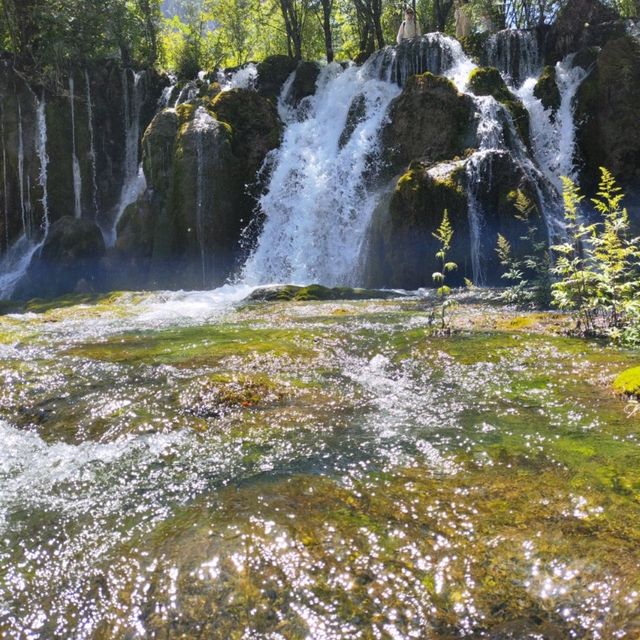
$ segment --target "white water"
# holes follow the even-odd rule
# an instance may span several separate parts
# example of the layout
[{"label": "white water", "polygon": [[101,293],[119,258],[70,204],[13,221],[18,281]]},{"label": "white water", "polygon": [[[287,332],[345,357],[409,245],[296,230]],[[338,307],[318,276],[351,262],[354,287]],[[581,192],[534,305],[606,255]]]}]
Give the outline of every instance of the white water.
[{"label": "white water", "polygon": [[7,299],[11,297],[19,281],[25,274],[34,255],[42,246],[44,239],[36,242],[31,239],[24,233],[9,249],[4,255],[0,263],[0,299]]},{"label": "white water", "polygon": [[82,197],[81,193],[82,189],[82,184],[80,167],[77,155],[76,140],[75,113],[75,103],[74,80],[73,75],[70,75],[69,80],[70,105],[71,109],[72,145],[72,163],[75,218],[82,218],[82,207],[81,203]]},{"label": "white water", "polygon": [[206,254],[205,221],[206,212],[205,209],[205,187],[204,176],[205,154],[204,144],[206,132],[217,126],[217,122],[204,107],[198,107],[195,114],[193,122],[193,128],[197,135],[196,150],[196,154],[198,167],[197,172],[196,216],[197,236],[200,251],[202,278],[202,285],[206,286],[207,282],[206,273]]},{"label": "white water", "polygon": [[477,133],[477,142],[479,150],[470,157],[465,164],[465,171],[467,179],[467,200],[470,235],[470,253],[473,283],[478,286],[485,284],[485,275],[482,265],[482,247],[481,242],[484,225],[483,223],[484,213],[477,196],[478,188],[483,181],[491,182],[491,153],[496,150],[505,148],[503,126],[500,120],[501,108],[494,98],[489,96],[474,97],[477,106],[479,119]]},{"label": "white water", "polygon": [[575,97],[580,86],[589,72],[580,67],[572,67],[573,54],[556,64],[556,79],[561,98],[560,106],[555,114],[549,109],[545,109],[540,100],[533,95],[536,78],[528,78],[517,93],[530,114],[530,127],[532,146],[535,160],[547,180],[558,190],[562,189],[561,177],[566,176],[576,180],[575,149],[576,124],[574,117]]},{"label": "white water", "polygon": [[24,142],[23,133],[22,108],[19,98],[17,101],[18,119],[18,175],[19,183],[20,203],[23,233],[26,235],[29,231],[27,221],[27,214],[25,202],[24,175]]},{"label": "white water", "polygon": [[[286,129],[281,147],[275,151],[273,172],[268,190],[259,201],[260,208],[266,219],[256,248],[244,268],[244,281],[254,284],[273,282],[319,282],[330,285],[355,283],[359,255],[369,221],[378,197],[366,187],[366,173],[374,169],[378,145],[378,136],[390,102],[399,92],[398,87],[370,76],[370,67],[342,69],[337,63],[324,67],[318,79],[316,94],[310,99],[306,120],[291,122]],[[352,101],[359,95],[364,95],[367,116],[355,129],[347,143],[340,149],[339,142]]]},{"label": "white water", "polygon": [[487,44],[487,50],[488,66],[496,67],[509,85],[519,86],[525,79],[538,75],[542,66],[542,60],[535,31],[531,30],[504,30],[492,35]]},{"label": "white water", "polygon": [[127,207],[138,199],[146,187],[146,183],[142,166],[138,160],[138,152],[140,132],[140,113],[143,101],[142,90],[142,80],[145,72],[133,72],[133,92],[130,94],[128,75],[130,70],[124,70],[122,79],[123,89],[125,137],[125,152],[123,185],[119,200],[113,220],[108,230],[104,232],[106,246],[115,246],[117,235],[117,225]]},{"label": "white water", "polygon": [[222,91],[226,91],[239,88],[246,89],[251,89],[255,86],[258,76],[258,71],[256,65],[252,63],[250,63],[234,72],[228,77],[222,72],[218,72],[217,78]]},{"label": "white water", "polygon": [[90,158],[92,174],[92,199],[94,216],[98,217],[99,211],[97,196],[98,192],[97,181],[97,162],[95,146],[95,141],[92,99],[89,72],[85,69],[86,98],[90,148]]},{"label": "white water", "polygon": [[9,245],[9,226],[8,203],[8,190],[7,167],[7,159],[5,137],[4,112],[4,108],[0,105],[1,126],[0,133],[2,140],[2,155],[3,177],[3,207],[5,239],[5,247],[8,251]]},{"label": "white water", "polygon": [[49,219],[48,198],[48,166],[49,160],[46,148],[47,144],[46,107],[44,93],[42,99],[37,101],[37,110],[36,108],[37,120],[36,149],[40,164],[39,179],[39,184],[42,190],[42,197],[41,201],[43,210],[43,217],[42,226],[44,238],[47,236],[50,223]]}]

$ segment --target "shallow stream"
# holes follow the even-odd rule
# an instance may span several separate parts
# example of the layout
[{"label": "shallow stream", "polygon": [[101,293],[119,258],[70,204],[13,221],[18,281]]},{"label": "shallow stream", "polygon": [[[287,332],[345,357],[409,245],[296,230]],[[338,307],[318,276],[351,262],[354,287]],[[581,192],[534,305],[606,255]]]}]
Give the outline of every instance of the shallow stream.
[{"label": "shallow stream", "polygon": [[210,293],[118,294],[0,317],[0,636],[7,639],[94,638],[346,639],[393,638],[636,638],[640,636],[640,415],[630,415],[628,402],[611,393],[611,378],[639,361],[639,354],[561,335],[562,317],[515,313],[470,298],[455,309],[453,336],[430,335],[430,303],[422,299],[241,303],[248,290],[225,289]]}]

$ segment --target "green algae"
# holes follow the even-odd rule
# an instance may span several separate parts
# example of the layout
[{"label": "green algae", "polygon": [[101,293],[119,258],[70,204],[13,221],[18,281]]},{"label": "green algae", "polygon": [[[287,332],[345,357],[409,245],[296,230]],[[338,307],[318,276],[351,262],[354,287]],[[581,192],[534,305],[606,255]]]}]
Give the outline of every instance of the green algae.
[{"label": "green algae", "polygon": [[640,367],[634,367],[629,369],[628,369],[617,376],[613,384],[614,389],[620,393],[632,396],[640,396]]}]

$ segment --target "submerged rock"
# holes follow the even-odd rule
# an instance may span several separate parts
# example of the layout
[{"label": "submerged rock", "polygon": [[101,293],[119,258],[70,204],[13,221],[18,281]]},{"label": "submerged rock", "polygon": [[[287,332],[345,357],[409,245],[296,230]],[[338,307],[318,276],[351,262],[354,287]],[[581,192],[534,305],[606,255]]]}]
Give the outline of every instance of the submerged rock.
[{"label": "submerged rock", "polygon": [[36,297],[53,297],[79,289],[79,283],[84,293],[88,290],[99,290],[103,285],[101,259],[105,253],[105,246],[102,234],[98,226],[89,220],[65,216],[54,223],[40,252],[34,256],[26,274],[18,284],[14,293],[15,299],[26,299]]},{"label": "submerged rock", "polygon": [[379,299],[391,299],[403,295],[398,292],[357,288],[341,287],[331,288],[316,284],[305,286],[288,285],[273,287],[266,287],[257,289],[250,294],[246,300],[251,302],[258,301],[303,301],[326,300],[356,300]]}]

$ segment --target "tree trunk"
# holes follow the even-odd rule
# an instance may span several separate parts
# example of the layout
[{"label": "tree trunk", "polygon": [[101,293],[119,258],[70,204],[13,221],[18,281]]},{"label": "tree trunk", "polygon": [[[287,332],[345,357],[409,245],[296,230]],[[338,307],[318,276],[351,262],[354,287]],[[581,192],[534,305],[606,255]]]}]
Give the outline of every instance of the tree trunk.
[{"label": "tree trunk", "polygon": [[333,61],[334,57],[332,37],[331,26],[331,18],[332,0],[322,0],[323,20],[322,22],[324,35],[325,47],[327,62],[330,63]]}]

